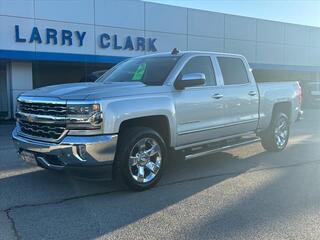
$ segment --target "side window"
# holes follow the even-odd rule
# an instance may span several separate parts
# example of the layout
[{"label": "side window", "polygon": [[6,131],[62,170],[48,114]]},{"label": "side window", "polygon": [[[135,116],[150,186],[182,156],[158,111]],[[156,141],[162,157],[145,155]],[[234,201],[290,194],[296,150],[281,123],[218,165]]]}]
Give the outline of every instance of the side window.
[{"label": "side window", "polygon": [[246,69],[244,64],[242,60],[238,58],[224,57],[217,57],[223,77],[224,83],[224,85],[247,84],[249,81]]},{"label": "side window", "polygon": [[214,86],[216,85],[216,81],[211,59],[209,56],[196,56],[198,57],[194,57],[188,61],[180,73],[179,77],[181,77],[185,74],[194,73],[201,73],[205,74],[206,80],[205,86]]}]

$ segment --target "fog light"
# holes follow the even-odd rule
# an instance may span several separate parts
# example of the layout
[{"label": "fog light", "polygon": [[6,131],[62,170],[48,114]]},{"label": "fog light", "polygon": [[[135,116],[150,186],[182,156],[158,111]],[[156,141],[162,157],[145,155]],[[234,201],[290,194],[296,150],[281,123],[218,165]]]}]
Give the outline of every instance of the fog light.
[{"label": "fog light", "polygon": [[77,148],[78,155],[84,160],[85,160],[86,156],[86,146],[84,145],[78,145]]}]

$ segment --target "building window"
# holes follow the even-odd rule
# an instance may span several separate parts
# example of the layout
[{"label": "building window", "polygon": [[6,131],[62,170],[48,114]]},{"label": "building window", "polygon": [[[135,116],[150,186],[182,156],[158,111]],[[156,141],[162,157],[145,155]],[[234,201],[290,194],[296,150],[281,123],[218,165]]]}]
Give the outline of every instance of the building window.
[{"label": "building window", "polygon": [[93,82],[107,70],[111,68],[114,64],[86,63],[81,63],[59,62],[33,62],[32,66],[33,82],[33,87],[36,88],[52,85],[68,83],[87,82]]},{"label": "building window", "polygon": [[7,119],[9,116],[10,111],[9,110],[10,107],[8,94],[9,90],[7,75],[7,63],[3,61],[0,61],[0,119]]}]

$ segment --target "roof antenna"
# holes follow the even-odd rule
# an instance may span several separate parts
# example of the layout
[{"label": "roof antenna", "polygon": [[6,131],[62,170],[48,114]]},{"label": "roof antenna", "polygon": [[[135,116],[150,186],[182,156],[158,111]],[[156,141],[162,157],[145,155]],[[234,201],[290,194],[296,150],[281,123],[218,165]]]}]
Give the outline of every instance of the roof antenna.
[{"label": "roof antenna", "polygon": [[174,48],[171,53],[172,55],[176,55],[180,53],[179,52],[178,48]]}]

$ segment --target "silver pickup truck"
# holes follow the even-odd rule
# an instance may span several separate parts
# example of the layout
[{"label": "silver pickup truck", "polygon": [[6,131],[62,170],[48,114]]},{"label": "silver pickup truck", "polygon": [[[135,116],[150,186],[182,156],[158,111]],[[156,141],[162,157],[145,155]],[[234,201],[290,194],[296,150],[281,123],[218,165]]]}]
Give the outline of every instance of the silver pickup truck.
[{"label": "silver pickup truck", "polygon": [[21,157],[26,161],[35,163],[41,167],[55,170],[79,168],[91,169],[91,167],[104,169],[105,175],[121,179],[133,190],[144,190],[153,186],[159,181],[166,163],[176,156],[189,159],[261,140],[262,146],[269,151],[281,151],[286,147],[289,137],[290,125],[298,119],[301,114],[301,90],[298,82],[272,83],[256,83],[247,61],[242,55],[205,52],[180,52],[175,50],[171,53],[164,53],[138,57],[129,59],[115,66],[93,83],[65,84],[40,88],[24,93],[18,97],[16,114],[17,124],[12,136]]}]

